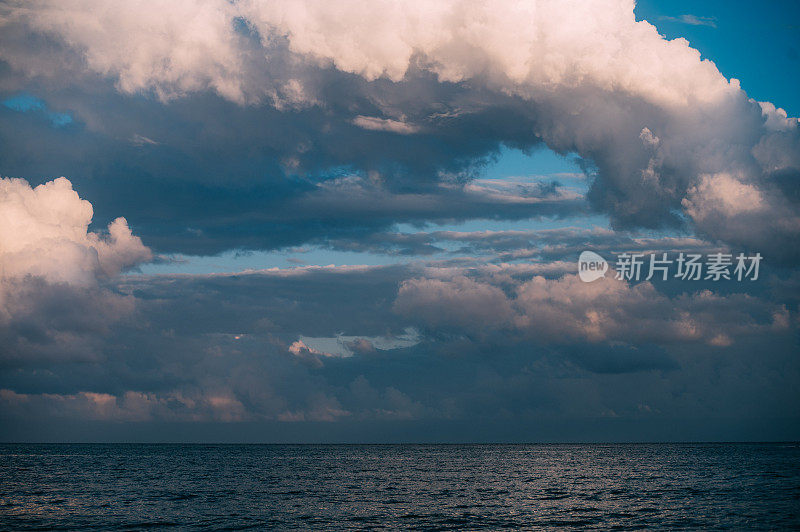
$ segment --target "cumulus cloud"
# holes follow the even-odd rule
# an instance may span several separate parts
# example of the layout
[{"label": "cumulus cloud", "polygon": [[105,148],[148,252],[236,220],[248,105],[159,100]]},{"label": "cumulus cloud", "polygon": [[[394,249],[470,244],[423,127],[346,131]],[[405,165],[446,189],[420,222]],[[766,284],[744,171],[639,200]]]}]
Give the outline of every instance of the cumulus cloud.
[{"label": "cumulus cloud", "polygon": [[[691,187],[682,203],[688,215],[694,219],[705,234],[712,235],[723,241],[745,244],[752,248],[763,247],[767,254],[776,259],[786,258],[795,259],[796,251],[790,243],[800,238],[800,217],[795,204],[773,190],[762,190],[744,178],[725,173],[711,175],[703,175],[697,184]],[[770,240],[769,235],[781,234],[787,238],[778,241]],[[755,244],[761,242],[760,247]]]},{"label": "cumulus cloud", "polygon": [[[184,1],[160,5],[156,3],[119,6],[112,2],[97,2],[77,0],[58,8],[57,4],[21,2],[7,7],[0,13],[2,26],[23,23],[40,32],[57,34],[78,48],[87,67],[102,75],[113,75],[121,91],[153,90],[162,98],[173,97],[189,91],[210,88],[229,98],[240,100],[244,97],[239,84],[239,74],[242,67],[236,33],[232,31],[233,5],[227,2],[209,1],[200,2]],[[13,63],[22,58],[3,57]]]},{"label": "cumulus cloud", "polygon": [[400,288],[398,299],[395,304],[395,308],[399,313],[414,317],[432,328],[443,328],[454,326],[469,333],[479,333],[484,327],[499,328],[510,325],[513,317],[513,312],[510,301],[499,288],[483,283],[478,283],[462,275],[445,281],[438,279],[416,279],[404,281]]},{"label": "cumulus cloud", "polygon": [[[275,158],[286,169],[315,171],[351,163],[398,180],[389,170],[395,162],[424,181],[441,179],[452,169],[463,171],[504,143],[527,148],[543,141],[556,151],[577,153],[596,176],[589,196],[594,206],[610,214],[615,227],[679,225],[687,219],[704,235],[746,248],[762,247],[792,261],[794,254],[779,253],[797,236],[791,227],[770,223],[768,216],[750,220],[748,232],[725,230],[739,215],[709,218],[699,206],[705,176],[734,175],[764,197],[764,209],[796,215],[799,142],[798,122],[774,106],[750,100],[735,79],[728,80],[683,39],[665,40],[648,21],[636,21],[631,0],[497,2],[343,2],[332,6],[317,2],[205,1],[195,8],[184,2],[164,4],[154,0],[117,9],[105,0],[10,2],[2,11],[2,24],[7,30],[1,58],[24,75],[46,76],[23,43],[29,35],[43,35],[54,46],[80,60],[62,62],[72,76],[86,75],[111,79],[123,94],[154,93],[165,102],[208,91],[240,104],[272,106],[290,120],[301,120],[308,108],[326,111],[318,130],[332,132],[348,125],[352,145],[341,134],[326,144],[311,138],[278,148]],[[365,135],[396,134],[406,140],[393,151],[372,142],[367,145],[381,153],[382,164],[361,148],[365,145],[353,128]],[[339,150],[337,157],[316,159],[317,168],[307,166],[323,144]],[[89,124],[101,123],[84,104],[79,105]]]},{"label": "cumulus cloud", "polygon": [[68,180],[63,177],[33,188],[22,179],[0,179],[0,341],[0,357],[22,363],[38,358],[55,359],[92,359],[99,356],[99,348],[112,323],[133,313],[134,298],[108,290],[104,284],[122,270],[150,259],[151,254],[138,237],[133,236],[124,218],[118,218],[109,225],[107,235],[87,231],[92,218],[92,205],[79,197]]},{"label": "cumulus cloud", "polygon": [[100,276],[112,276],[121,270],[151,259],[151,254],[138,237],[133,236],[124,218],[118,218],[109,225],[107,236],[88,231],[93,215],[92,205],[79,197],[69,180],[62,177],[33,188],[25,180],[0,178],[0,276],[4,279],[19,278],[28,275],[41,277],[50,282],[61,282],[85,286],[93,283]]},{"label": "cumulus cloud", "polygon": [[[41,1],[12,3],[4,12],[4,24],[24,24],[37,31],[62,39],[82,52],[87,67],[100,74],[115,76],[122,91],[156,90],[163,97],[210,88],[229,98],[240,99],[248,76],[240,56],[245,41],[235,23],[237,17],[254,26],[266,47],[273,38],[285,38],[291,51],[371,80],[385,76],[394,81],[402,80],[417,58],[443,81],[454,82],[485,76],[493,87],[524,95],[589,85],[608,90],[620,88],[634,96],[669,105],[684,105],[694,100],[714,101],[736,91],[708,61],[703,61],[684,39],[666,43],[651,24],[635,21],[632,1],[557,2],[547,1],[495,4],[452,1],[434,5],[425,3],[349,1],[335,6],[313,2],[210,1],[131,4],[122,9],[107,0],[73,0],[66,2]],[[570,24],[552,23],[569,19]]]},{"label": "cumulus cloud", "polygon": [[504,331],[543,343],[619,342],[633,344],[653,343],[696,342],[719,346],[731,345],[734,336],[760,334],[773,330],[786,330],[789,312],[785,306],[769,304],[745,294],[721,296],[705,290],[670,298],[659,292],[648,281],[633,285],[609,276],[592,283],[584,283],[574,273],[551,279],[538,275],[522,282],[493,271],[488,279],[474,280],[458,275],[448,278],[446,271],[441,271],[437,279],[419,278],[407,280],[401,284],[394,310],[431,330],[447,329],[471,336],[489,331]]}]

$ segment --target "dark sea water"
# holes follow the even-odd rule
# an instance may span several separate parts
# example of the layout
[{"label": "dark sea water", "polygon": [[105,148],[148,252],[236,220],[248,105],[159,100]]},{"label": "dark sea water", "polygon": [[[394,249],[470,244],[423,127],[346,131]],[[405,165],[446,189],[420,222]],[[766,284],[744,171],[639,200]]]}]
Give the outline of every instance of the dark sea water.
[{"label": "dark sea water", "polygon": [[794,444],[493,445],[58,445],[0,444],[0,529],[16,529],[254,528],[259,529],[497,529],[501,528],[554,529],[588,528],[613,529],[783,529],[800,527],[800,445]]}]

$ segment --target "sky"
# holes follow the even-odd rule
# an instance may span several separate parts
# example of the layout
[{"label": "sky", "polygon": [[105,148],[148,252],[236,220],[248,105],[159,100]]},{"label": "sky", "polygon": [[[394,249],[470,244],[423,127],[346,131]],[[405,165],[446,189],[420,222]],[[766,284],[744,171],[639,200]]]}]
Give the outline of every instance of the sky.
[{"label": "sky", "polygon": [[[150,0],[122,5],[110,0],[9,0],[0,5],[0,441],[393,442],[754,441],[800,439],[800,247],[800,78],[800,7],[793,2],[754,3],[608,0],[267,2],[259,0]],[[700,256],[700,279],[680,273],[687,256]],[[641,276],[629,269],[631,255],[642,260]],[[588,278],[589,261],[598,261],[600,275]],[[714,275],[714,257],[724,265],[725,276]]]}]

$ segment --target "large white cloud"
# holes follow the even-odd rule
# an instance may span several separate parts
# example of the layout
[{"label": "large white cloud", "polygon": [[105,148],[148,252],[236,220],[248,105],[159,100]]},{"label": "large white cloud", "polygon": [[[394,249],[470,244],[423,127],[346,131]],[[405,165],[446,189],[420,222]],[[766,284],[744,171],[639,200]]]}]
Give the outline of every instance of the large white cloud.
[{"label": "large white cloud", "polygon": [[[87,67],[100,74],[116,77],[119,90],[128,92],[154,89],[163,99],[191,91],[204,90],[210,88],[231,99],[242,99],[239,83],[241,67],[236,34],[231,30],[235,11],[231,3],[221,0],[123,3],[111,1],[71,0],[65,3],[51,2],[15,2],[0,11],[0,24],[6,27],[20,23],[28,24],[32,29],[57,35],[81,51]],[[36,74],[51,65],[38,63],[25,66]],[[4,59],[14,64],[22,57],[5,55]]]},{"label": "large white cloud", "polygon": [[131,92],[153,89],[166,98],[190,91],[212,89],[229,98],[242,100],[244,92],[254,92],[245,56],[246,42],[235,24],[239,19],[258,31],[268,51],[271,39],[286,38],[292,51],[372,80],[384,76],[399,82],[416,61],[444,81],[455,82],[482,77],[494,88],[531,97],[568,88],[594,86],[607,91],[623,91],[659,104],[684,106],[697,102],[716,102],[738,91],[737,83],[729,83],[709,60],[703,61],[686,40],[665,41],[650,23],[635,20],[632,0],[556,1],[552,0],[485,2],[458,0],[439,2],[389,0],[377,1],[349,0],[342,2],[267,2],[259,0],[148,1],[123,4],[109,0],[40,0],[12,3],[3,16],[5,25],[25,23],[35,30],[59,37],[82,52],[88,69],[117,78],[120,90]]},{"label": "large white cloud", "polygon": [[384,76],[395,81],[401,80],[415,61],[437,74],[441,81],[457,82],[483,77],[490,86],[530,98],[568,88],[593,86],[608,91],[621,90],[660,104],[683,106],[697,101],[716,102],[737,91],[737,84],[728,82],[710,61],[701,61],[699,53],[684,40],[665,41],[650,23],[636,21],[633,12],[634,2],[630,0],[571,1],[479,2],[456,0],[437,2],[391,0],[376,2],[353,0],[333,3],[309,2],[269,2],[246,0],[238,4],[240,12],[266,36],[285,35],[293,51],[333,63],[339,69],[373,79]]},{"label": "large white cloud", "polygon": [[[121,93],[154,93],[165,102],[192,92],[211,91],[240,104],[270,103],[278,107],[319,106],[328,109],[330,119],[409,136],[448,127],[450,119],[514,104],[517,123],[493,124],[496,140],[525,143],[539,138],[558,151],[575,152],[597,167],[598,178],[589,196],[597,207],[610,213],[616,227],[656,226],[690,220],[701,235],[777,256],[796,257],[789,244],[798,237],[797,223],[780,223],[781,218],[797,216],[796,190],[800,166],[800,131],[798,121],[773,105],[750,100],[735,80],[728,80],[683,39],[665,40],[649,22],[635,20],[632,0],[555,1],[547,0],[484,2],[453,0],[443,2],[354,0],[332,3],[309,1],[286,2],[206,0],[200,2],[151,0],[121,5],[110,0],[17,0],[0,9],[0,25],[5,31],[0,58],[28,77],[58,75],[58,84],[87,72],[113,80]],[[741,212],[713,206],[723,188],[730,190],[732,178],[764,200],[761,216],[747,216],[746,231],[738,230]],[[413,99],[387,88],[386,81],[398,83],[425,76],[460,86],[454,93],[415,92]],[[36,54],[21,35],[40,34],[79,55],[79,61],[54,61],[52,46]],[[366,93],[341,94],[325,75],[334,70],[377,84]],[[383,116],[365,116],[355,103],[366,100]]]},{"label": "large white cloud", "polygon": [[28,275],[39,276],[50,282],[61,282],[85,286],[94,283],[99,276],[110,276],[151,258],[150,250],[143,245],[140,239],[132,234],[124,218],[118,218],[109,224],[107,236],[88,231],[93,215],[92,204],[81,199],[68,179],[62,177],[33,188],[25,180],[0,178],[0,280],[24,277]]},{"label": "large white cloud", "polygon": [[0,178],[0,359],[26,361],[36,358],[58,360],[70,359],[91,360],[101,356],[102,337],[109,332],[109,325],[135,312],[135,302],[132,296],[124,295],[106,287],[106,283],[122,270],[152,258],[150,250],[130,231],[124,218],[118,218],[109,225],[107,235],[87,231],[93,214],[92,205],[79,197],[68,180],[62,177],[33,188],[25,180]]}]

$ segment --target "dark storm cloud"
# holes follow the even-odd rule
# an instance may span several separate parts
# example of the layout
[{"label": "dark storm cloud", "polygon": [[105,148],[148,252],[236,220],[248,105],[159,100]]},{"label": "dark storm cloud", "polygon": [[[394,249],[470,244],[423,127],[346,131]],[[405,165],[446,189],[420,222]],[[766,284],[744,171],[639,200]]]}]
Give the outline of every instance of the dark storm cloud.
[{"label": "dark storm cloud", "polygon": [[134,299],[109,290],[92,287],[76,287],[65,284],[50,284],[40,277],[14,281],[2,280],[0,295],[4,310],[0,320],[0,365],[12,367],[64,362],[79,360],[101,360],[103,347],[113,324],[132,315],[134,308]]},{"label": "dark storm cloud", "polygon": [[[513,201],[466,190],[464,184],[501,146],[496,136],[504,120],[502,111],[447,119],[447,125],[411,136],[365,129],[353,125],[348,117],[375,111],[355,109],[344,114],[321,108],[279,111],[271,107],[242,107],[213,96],[196,96],[167,105],[141,98],[123,99],[109,88],[99,94],[47,97],[52,107],[73,110],[75,123],[58,128],[38,116],[0,107],[2,144],[0,155],[5,175],[24,176],[34,185],[65,174],[94,206],[98,224],[123,213],[147,244],[159,251],[210,254],[233,248],[266,249],[299,244],[308,239],[353,233],[367,234],[399,222],[454,221],[474,218],[515,219],[573,214],[587,210],[578,197],[565,197],[556,186],[545,182],[524,192],[532,199],[541,198],[540,204]],[[365,91],[364,80],[356,83]]]},{"label": "dark storm cloud", "polygon": [[[93,326],[109,331],[92,335],[96,356],[53,359],[30,353],[26,360],[6,359],[0,378],[4,416],[74,417],[136,421],[307,421],[464,419],[500,415],[519,420],[542,415],[648,417],[684,415],[716,394],[731,395],[728,388],[742,367],[749,368],[748,394],[784,394],[798,370],[792,358],[797,318],[777,304],[742,294],[723,297],[705,292],[669,297],[653,293],[651,288],[575,284],[562,278],[544,279],[519,266],[455,268],[419,264],[411,266],[307,268],[229,275],[132,277],[116,287],[119,297],[135,299],[135,320],[110,318]],[[417,344],[402,348],[352,349],[352,356],[334,356],[311,344],[305,351],[291,347],[300,337],[357,337],[364,346],[374,337],[398,336],[411,325],[422,332]],[[102,308],[85,307],[82,320],[47,322],[53,330],[81,330],[83,323],[108,313]],[[760,342],[771,347],[769,356],[753,361],[752,348]],[[772,413],[787,414],[788,404],[775,407]],[[432,289],[415,292],[424,282]],[[748,412],[765,412],[751,406]]]}]

